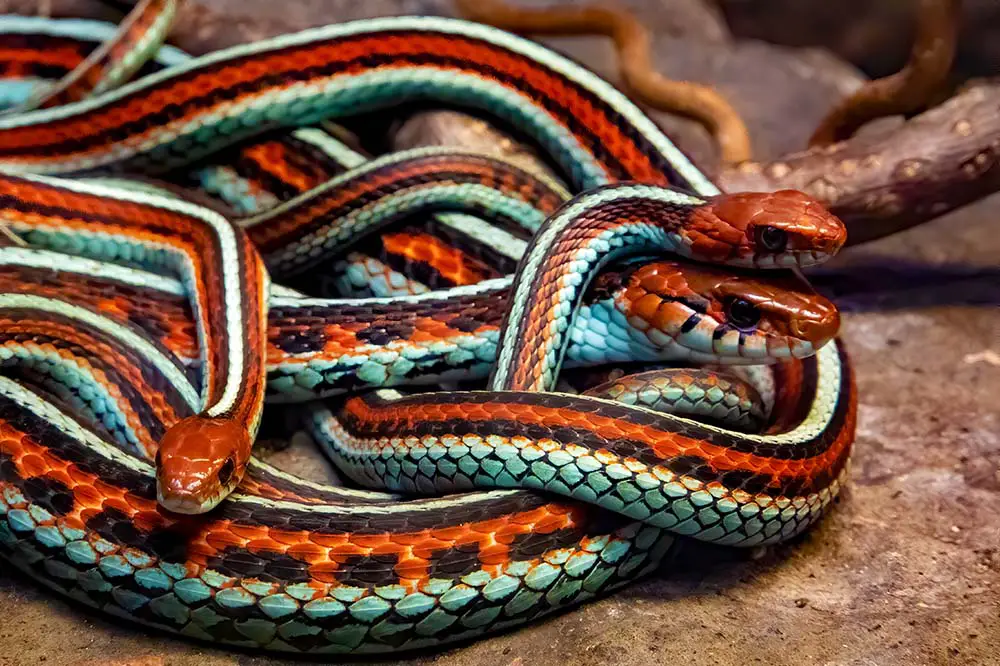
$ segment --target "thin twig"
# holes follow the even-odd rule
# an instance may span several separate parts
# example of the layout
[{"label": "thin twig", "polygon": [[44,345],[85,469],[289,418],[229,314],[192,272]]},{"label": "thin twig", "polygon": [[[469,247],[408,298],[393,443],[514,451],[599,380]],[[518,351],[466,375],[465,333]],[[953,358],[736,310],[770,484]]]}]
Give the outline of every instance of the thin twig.
[{"label": "thin twig", "polygon": [[514,7],[499,0],[457,0],[457,7],[465,17],[518,33],[574,35],[587,34],[601,34],[613,39],[617,48],[619,65],[623,80],[640,100],[651,107],[693,118],[707,127],[719,143],[723,162],[738,162],[751,158],[751,147],[749,133],[741,117],[724,97],[710,87],[692,82],[669,80],[654,70],[651,54],[651,38],[648,30],[634,15],[622,9],[594,5],[574,6],[567,5],[536,9]]},{"label": "thin twig", "polygon": [[863,125],[873,119],[892,115],[909,114],[925,109],[946,83],[955,56],[961,0],[920,0],[914,44],[907,64],[896,74],[869,82],[833,108],[818,126],[809,142],[810,147],[825,146],[849,138]]}]

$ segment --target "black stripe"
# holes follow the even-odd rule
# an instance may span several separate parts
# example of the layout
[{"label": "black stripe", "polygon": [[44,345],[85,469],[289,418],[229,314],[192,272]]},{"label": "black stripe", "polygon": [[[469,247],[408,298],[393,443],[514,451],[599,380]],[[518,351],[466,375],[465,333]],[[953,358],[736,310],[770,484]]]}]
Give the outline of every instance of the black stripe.
[{"label": "black stripe", "polygon": [[[281,529],[313,531],[324,535],[406,533],[448,525],[485,521],[538,508],[552,501],[550,497],[531,492],[521,492],[499,497],[452,505],[431,511],[421,508],[428,500],[406,500],[394,499],[364,504],[346,500],[327,503],[354,507],[351,514],[320,513],[309,507],[277,509],[244,502],[225,501],[209,515],[213,518],[250,526],[259,525]],[[96,475],[105,482],[142,499],[155,500],[155,478],[150,474],[144,474],[96,454],[86,446],[38,415],[0,394],[0,422],[8,422],[19,431],[30,434],[35,440],[45,445],[51,455],[76,465],[83,473]],[[109,521],[108,534],[120,540],[125,535],[148,551],[148,540],[140,541],[123,533],[129,528],[114,528],[121,518],[108,514],[105,519]],[[0,458],[0,479],[18,480],[12,462]],[[414,509],[388,514],[379,508],[387,506],[397,507],[408,504]],[[176,540],[177,530],[169,531]]]},{"label": "black stripe", "polygon": [[[559,394],[543,394],[528,392],[441,392],[407,397],[390,403],[372,394],[363,398],[378,407],[392,404],[399,407],[423,404],[511,404],[538,405],[606,417],[679,435],[743,453],[783,460],[803,460],[822,454],[838,437],[848,416],[848,388],[850,377],[845,365],[842,375],[838,402],[829,426],[815,438],[795,444],[761,443],[732,434],[709,430],[695,423],[680,422],[663,415],[630,409],[625,405],[594,402],[582,397]],[[593,430],[521,423],[509,420],[493,420],[476,423],[457,419],[438,421],[422,421],[408,425],[415,436],[438,436],[450,433],[464,432],[483,435],[493,433],[503,436],[521,435],[535,439],[551,438],[564,443],[576,443],[595,449],[606,448],[624,456],[632,456],[649,463],[662,462],[644,443],[626,439],[610,439]],[[353,432],[365,437],[379,437],[397,433],[400,426],[395,421],[363,425],[347,412],[344,417]],[[804,387],[810,399],[815,392],[815,357],[802,361],[806,368],[812,368],[813,385]]]},{"label": "black stripe", "polygon": [[[247,477],[281,492],[299,496],[311,500],[319,500],[319,503],[342,505],[347,503],[361,505],[367,504],[376,505],[384,505],[388,500],[382,497],[370,497],[354,495],[348,495],[335,488],[316,487],[303,482],[296,477],[288,477],[276,475],[264,468],[254,466],[247,469]],[[297,501],[292,499],[287,501]]]},{"label": "black stripe", "polygon": [[[80,139],[63,141],[40,148],[33,146],[0,148],[0,155],[55,154],[81,151],[136,135],[185,116],[194,109],[211,107],[225,99],[231,99],[269,87],[334,75],[341,71],[359,68],[371,69],[392,64],[427,65],[435,67],[474,71],[485,78],[496,80],[525,93],[570,129],[602,163],[608,166],[617,180],[628,177],[627,168],[605,149],[601,138],[591,134],[581,122],[562,106],[562,101],[551,96],[550,91],[538,90],[525,81],[509,76],[485,63],[478,63],[440,54],[421,54],[413,56],[383,56],[373,54],[295,71],[266,76],[231,88],[215,90],[180,105],[171,105],[113,129],[95,133]],[[578,90],[579,94],[603,113],[609,123],[621,129],[639,152],[647,156],[655,168],[667,175],[669,181],[680,187],[691,187],[664,155],[660,155],[646,139],[619,112],[585,89],[556,72],[547,69],[548,74]],[[304,46],[296,45],[212,64],[173,77],[168,83],[174,84],[258,57],[277,55],[301,50]],[[449,39],[467,41],[490,50],[501,52],[536,67],[543,67],[538,63],[484,41],[453,34],[444,34]],[[370,33],[332,39],[309,46],[344,45],[376,36]],[[404,30],[379,32],[377,36],[405,38],[414,33]],[[116,105],[123,105],[145,92],[140,90],[118,101]],[[405,101],[396,99],[380,106],[391,106]],[[463,100],[445,99],[448,103],[469,102],[468,98]]]},{"label": "black stripe", "polygon": [[275,336],[297,331],[301,334],[313,329],[323,331],[334,322],[339,326],[362,325],[366,327],[399,325],[403,322],[411,322],[420,318],[433,318],[437,321],[446,322],[457,317],[472,316],[483,325],[499,325],[502,320],[509,290],[505,288],[441,299],[437,298],[411,302],[402,301],[372,305],[351,302],[334,305],[280,306],[269,310],[270,332],[273,343]]},{"label": "black stripe", "polygon": [[700,314],[694,313],[688,317],[682,325],[679,331],[683,334],[689,333],[691,331],[698,325],[702,318]]}]

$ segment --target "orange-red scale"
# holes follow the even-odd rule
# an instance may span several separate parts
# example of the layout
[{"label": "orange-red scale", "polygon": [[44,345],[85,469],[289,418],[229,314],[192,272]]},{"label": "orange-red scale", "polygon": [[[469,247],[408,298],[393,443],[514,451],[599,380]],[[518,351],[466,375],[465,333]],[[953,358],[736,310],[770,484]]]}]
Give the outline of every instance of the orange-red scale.
[{"label": "orange-red scale", "polygon": [[[429,54],[457,56],[470,65],[469,72],[481,77],[473,68],[482,64],[533,87],[562,107],[554,112],[583,124],[587,133],[584,145],[599,145],[613,156],[625,170],[616,177],[666,184],[665,176],[624,132],[574,86],[528,59],[487,44],[478,43],[458,35],[437,35],[416,33],[398,37],[383,34],[342,38],[325,44],[313,44],[284,50],[280,53],[261,54],[185,79],[164,81],[158,89],[128,96],[115,104],[120,113],[99,109],[64,120],[54,120],[39,125],[14,128],[0,132],[0,146],[28,148],[45,155],[44,147],[73,139],[80,139],[120,126],[125,119],[137,119],[156,112],[168,104],[183,105],[192,102],[203,111],[206,103],[193,101],[209,92],[269,76],[277,81],[293,72],[347,61],[364,55],[399,56],[400,63],[380,66],[383,70],[408,66],[402,58]],[[365,66],[356,64],[340,70],[342,75],[367,71]],[[457,72],[465,69],[459,66],[437,68],[443,71]],[[67,154],[52,154],[51,159],[65,159]],[[132,135],[131,140],[142,140],[140,135]]]},{"label": "orange-red scale", "polygon": [[351,416],[365,423],[393,423],[400,434],[415,430],[417,424],[426,424],[430,422],[512,420],[516,422],[550,427],[554,424],[595,432],[608,439],[627,439],[648,446],[648,451],[663,460],[689,456],[698,457],[719,473],[730,471],[747,471],[771,477],[773,486],[777,488],[794,479],[812,480],[842,466],[850,446],[855,408],[850,406],[847,422],[841,429],[836,440],[818,455],[800,459],[783,459],[743,452],[684,435],[597,414],[568,408],[508,403],[467,403],[449,404],[439,403],[374,406],[361,397],[348,399],[344,408]]},{"label": "orange-red scale", "polygon": [[484,263],[467,255],[460,250],[442,241],[434,235],[423,233],[387,233],[382,235],[382,245],[388,253],[401,256],[411,261],[424,263],[437,272],[440,276],[454,285],[468,285],[477,283],[492,277],[497,277],[497,273]]}]

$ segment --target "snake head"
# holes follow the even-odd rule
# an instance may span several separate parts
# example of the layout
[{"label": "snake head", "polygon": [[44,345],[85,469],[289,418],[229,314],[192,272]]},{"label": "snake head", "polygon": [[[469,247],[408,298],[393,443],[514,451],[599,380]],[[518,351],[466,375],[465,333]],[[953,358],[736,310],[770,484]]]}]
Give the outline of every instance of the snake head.
[{"label": "snake head", "polygon": [[693,211],[688,228],[688,241],[692,256],[702,257],[730,265],[759,268],[804,267],[822,263],[837,253],[846,241],[846,228],[842,221],[827,210],[821,203],[805,194],[794,190],[785,190],[771,193],[742,193],[718,195]]},{"label": "snake head", "polygon": [[192,416],[180,421],[168,429],[161,440],[155,460],[158,500],[161,506],[175,513],[198,514],[211,510],[242,480],[251,445],[249,434],[238,424],[231,420]]},{"label": "snake head", "polygon": [[651,345],[697,362],[715,362],[731,364],[764,363],[785,358],[803,358],[813,354],[837,334],[840,323],[839,312],[833,303],[813,291],[805,281],[790,271],[763,275],[677,261],[659,261],[643,265],[629,275],[618,306],[634,327],[644,331]]}]

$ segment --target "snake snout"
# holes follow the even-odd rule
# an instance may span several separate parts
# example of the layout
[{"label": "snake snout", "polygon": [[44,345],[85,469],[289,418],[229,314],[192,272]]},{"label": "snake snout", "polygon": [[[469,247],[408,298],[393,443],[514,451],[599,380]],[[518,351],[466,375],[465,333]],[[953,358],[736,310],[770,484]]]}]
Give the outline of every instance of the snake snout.
[{"label": "snake snout", "polygon": [[812,307],[797,314],[790,322],[790,329],[793,335],[801,339],[812,343],[813,347],[818,347],[833,339],[838,333],[840,326],[840,319],[839,312],[832,303],[824,303],[817,300],[812,303]]},{"label": "snake snout", "polygon": [[197,415],[183,419],[169,428],[161,440],[155,463],[156,469],[158,500],[165,508],[178,513],[201,513],[210,509],[239,482],[243,470],[237,468],[236,459],[249,456],[250,443],[248,433],[233,419],[210,418]]}]

